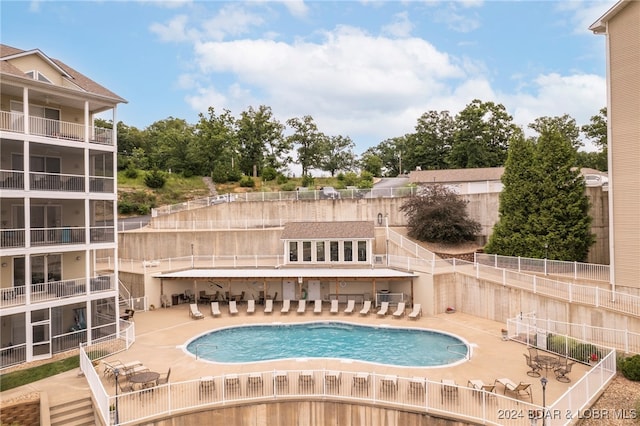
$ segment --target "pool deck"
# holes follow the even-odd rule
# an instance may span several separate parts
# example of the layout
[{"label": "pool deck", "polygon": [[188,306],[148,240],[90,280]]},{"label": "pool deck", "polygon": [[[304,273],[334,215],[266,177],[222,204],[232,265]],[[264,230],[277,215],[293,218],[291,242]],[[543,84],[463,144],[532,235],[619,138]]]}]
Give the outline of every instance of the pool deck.
[{"label": "pool deck", "polygon": [[[171,382],[191,380],[202,376],[277,370],[297,370],[328,369],[371,372],[381,374],[393,374],[403,377],[421,376],[433,381],[445,379],[453,380],[457,385],[466,386],[469,379],[482,379],[485,383],[493,384],[495,379],[506,377],[517,383],[521,381],[532,384],[534,403],[542,405],[542,387],[539,378],[530,377],[523,354],[528,353],[525,345],[512,341],[503,341],[501,335],[502,323],[479,318],[461,313],[443,314],[411,320],[406,317],[397,319],[390,316],[379,318],[374,310],[367,316],[360,316],[357,311],[351,315],[329,313],[329,307],[326,303],[321,314],[313,314],[313,307],[307,307],[306,314],[297,314],[294,307],[288,314],[281,314],[278,302],[272,314],[263,314],[261,305],[256,305],[256,313],[251,315],[245,314],[246,304],[240,304],[238,315],[230,316],[226,306],[221,307],[222,316],[213,319],[208,305],[198,305],[205,317],[202,321],[189,318],[189,305],[185,304],[147,312],[136,312],[134,320],[136,329],[136,341],[129,350],[110,356],[107,360],[119,360],[123,362],[138,360],[151,370],[164,374],[171,367]],[[358,324],[401,326],[431,329],[457,335],[472,345],[473,352],[470,360],[454,366],[417,368],[413,367],[398,367],[359,362],[321,359],[308,359],[264,362],[245,364],[222,364],[198,360],[183,351],[182,346],[192,337],[219,327],[248,324],[309,322],[316,320],[346,321]],[[87,396],[89,389],[85,379],[78,375],[78,369],[4,392],[0,396],[5,402],[33,392],[47,392],[50,406]],[[548,372],[549,383],[546,387],[546,404],[558,398],[580,377],[591,367],[576,363],[571,374],[572,383],[562,383],[556,380],[553,371]],[[115,394],[114,382],[104,380],[108,393]],[[495,392],[502,393],[502,386],[498,385]]]}]

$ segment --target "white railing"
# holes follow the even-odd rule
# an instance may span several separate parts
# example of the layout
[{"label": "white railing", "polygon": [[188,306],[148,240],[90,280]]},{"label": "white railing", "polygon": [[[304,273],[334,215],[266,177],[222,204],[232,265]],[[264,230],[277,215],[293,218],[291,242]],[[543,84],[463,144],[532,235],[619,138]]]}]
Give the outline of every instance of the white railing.
[{"label": "white railing", "polygon": [[418,258],[423,259],[429,261],[436,261],[436,254],[415,243],[402,235],[391,229],[387,228],[386,231],[389,242],[396,244],[400,248],[413,255]]},{"label": "white railing", "polygon": [[538,405],[499,394],[476,390],[460,384],[449,385],[419,377],[403,377],[373,373],[338,370],[289,370],[205,376],[195,380],[176,382],[123,394],[108,396],[108,403],[102,398],[106,392],[100,382],[98,374],[89,362],[80,364],[95,371],[84,374],[92,378],[91,389],[100,395],[96,399],[99,412],[107,424],[115,424],[116,414],[110,416],[108,406],[117,407],[117,421],[122,425],[139,423],[157,416],[169,416],[205,408],[215,409],[233,402],[249,405],[262,401],[313,400],[320,402],[327,399],[359,404],[372,404],[400,410],[416,411],[436,416],[442,415],[470,422],[497,425],[504,425],[506,411],[523,412],[523,417],[509,420],[509,424],[531,426],[531,417],[542,408]]},{"label": "white railing", "polygon": [[284,227],[288,220],[284,219],[254,220],[245,220],[241,219],[233,220],[216,221],[212,220],[200,221],[192,221],[170,220],[164,219],[160,221],[151,221],[148,226],[153,229],[197,230],[207,229],[226,230],[237,229],[241,230],[252,229],[263,229]]},{"label": "white railing", "polygon": [[30,172],[30,190],[52,191],[75,192],[84,192],[84,175],[55,173]]},{"label": "white railing", "polygon": [[576,279],[610,282],[610,269],[609,265],[583,263],[581,262],[571,262],[546,259],[515,257],[497,255],[493,254],[475,253],[475,263],[491,266],[498,268],[511,269],[520,272],[533,272],[548,275],[561,275]]},{"label": "white railing", "polygon": [[34,246],[50,245],[69,244],[85,244],[85,239],[86,231],[84,227],[74,226],[76,227],[67,226],[63,227],[43,228],[33,228],[30,230],[31,240],[31,244]]},{"label": "white railing", "polygon": [[113,193],[114,191],[115,180],[113,177],[101,176],[89,176],[89,186],[90,192]]},{"label": "white railing", "polygon": [[11,366],[23,363],[26,361],[26,344],[18,344],[1,348],[0,351],[0,370]]},{"label": "white railing", "polygon": [[25,231],[24,227],[19,229],[4,229],[0,230],[0,247],[4,248],[17,247],[24,247],[25,243]]},{"label": "white railing", "polygon": [[115,233],[113,225],[108,226],[94,226],[90,227],[90,239],[91,243],[104,242],[115,242]]},{"label": "white railing", "polygon": [[618,352],[640,354],[640,333],[630,331],[627,329],[617,329],[593,326],[582,323],[578,324],[552,320],[550,319],[538,319],[534,313],[519,316],[513,319],[513,322],[534,329],[543,329],[548,333],[568,336],[600,346],[615,348]]},{"label": "white railing", "polygon": [[[82,142],[84,139],[85,125],[75,123],[30,116],[29,118],[30,134]],[[0,130],[5,130],[20,133],[24,133],[24,115],[22,112],[10,111],[0,111]],[[113,129],[91,126],[90,142],[107,145],[113,145]]]},{"label": "white railing", "polygon": [[[152,217],[154,217],[195,209],[206,207],[212,205],[224,204],[228,202],[257,202],[297,200],[320,200],[325,199],[321,190],[299,190],[297,191],[261,192],[252,192],[233,194],[226,194],[222,197],[211,197],[194,200],[173,205],[164,206],[152,209]],[[399,188],[348,189],[336,190],[340,194],[339,199],[356,199],[389,198],[408,197],[416,194],[416,187],[403,187]]]},{"label": "white railing", "polygon": [[24,171],[4,170],[0,170],[0,189],[13,189],[24,190]]}]

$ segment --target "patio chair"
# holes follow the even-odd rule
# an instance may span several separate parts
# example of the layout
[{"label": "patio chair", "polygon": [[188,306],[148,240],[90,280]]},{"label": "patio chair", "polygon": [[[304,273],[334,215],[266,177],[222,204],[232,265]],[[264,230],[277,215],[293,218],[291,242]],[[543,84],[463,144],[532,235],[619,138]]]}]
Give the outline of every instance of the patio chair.
[{"label": "patio chair", "polygon": [[441,401],[444,402],[445,400],[456,399],[458,398],[458,385],[453,380],[447,379],[442,379],[441,384]]},{"label": "patio chair", "polygon": [[264,388],[262,374],[260,373],[251,373],[246,380],[246,386],[247,396],[260,396],[264,394]]},{"label": "patio chair", "polygon": [[171,300],[169,296],[165,294],[162,294],[161,297],[161,307],[166,308],[171,307],[172,305]]},{"label": "patio chair", "polygon": [[492,393],[495,392],[495,384],[487,384],[482,381],[484,380],[478,379],[470,379],[468,382],[468,386],[477,391],[484,391]]},{"label": "patio chair", "polygon": [[160,376],[156,381],[156,385],[160,385],[167,384],[169,383],[169,379],[171,371],[171,368],[169,368],[165,376]]},{"label": "patio chair", "polygon": [[396,318],[400,318],[404,316],[405,312],[405,302],[399,302],[397,306],[397,308],[393,315]]},{"label": "patio chair", "polygon": [[118,382],[118,385],[120,389],[121,393],[130,393],[135,391],[135,389],[132,383],[122,380]]},{"label": "patio chair", "polygon": [[339,311],[339,301],[336,299],[332,300],[331,299],[331,303],[330,312],[332,314],[337,314]]},{"label": "patio chair", "polygon": [[521,382],[517,384],[507,378],[495,379],[495,383],[499,383],[504,386],[504,390],[503,394],[507,395],[506,394],[507,390],[515,394],[518,399],[521,396],[528,395],[532,403],[532,399],[531,384],[529,383]]},{"label": "patio chair", "polygon": [[322,313],[322,300],[318,299],[319,300],[315,300],[314,305],[314,314],[318,314]]},{"label": "patio chair", "polygon": [[202,290],[200,291],[199,292],[198,303],[206,304],[211,302],[213,295],[207,294],[206,295],[206,291]]},{"label": "patio chair", "polygon": [[247,301],[247,314],[251,314],[255,313],[255,300],[253,299],[251,299]]},{"label": "patio chair", "polygon": [[528,347],[529,357],[530,355],[531,360],[537,362],[539,356],[538,349],[534,347]]},{"label": "patio chair", "polygon": [[380,379],[380,391],[381,395],[391,396],[395,396],[397,391],[398,381],[398,377],[395,375],[386,375]]},{"label": "patio chair", "polygon": [[271,299],[266,299],[265,302],[264,312],[265,314],[269,314],[273,312],[273,300]]},{"label": "patio chair", "polygon": [[324,376],[325,382],[325,386],[327,393],[334,394],[339,393],[341,381],[341,372],[337,371],[326,371]]},{"label": "patio chair", "polygon": [[576,363],[572,362],[567,362],[567,359],[565,358],[564,364],[555,369],[554,372],[556,376],[556,380],[566,383],[570,382],[572,380],[566,375],[571,372],[572,368],[572,366]]},{"label": "patio chair", "polygon": [[381,306],[377,313],[378,316],[385,316],[387,313],[389,305],[389,302],[385,301],[386,302],[381,302]]},{"label": "patio chair", "polygon": [[301,371],[298,378],[298,392],[302,394],[303,393],[313,393],[314,385],[314,380],[313,371]]},{"label": "patio chair", "polygon": [[354,312],[355,306],[355,300],[353,299],[349,299],[347,302],[347,306],[344,311],[345,314],[351,314]]},{"label": "patio chair", "polygon": [[281,310],[281,313],[284,314],[289,313],[290,307],[290,301],[289,299],[285,299],[284,298],[283,303]]},{"label": "patio chair", "polygon": [[190,306],[190,317],[194,318],[195,319],[204,319],[204,316],[199,310],[196,303],[191,303]]},{"label": "patio chair", "polygon": [[306,300],[302,299],[300,300],[299,301],[297,311],[298,314],[304,314],[306,310]]},{"label": "patio chair", "polygon": [[219,306],[219,302],[215,301],[213,302],[211,302],[211,313],[213,317],[216,317],[221,315],[221,312]]},{"label": "patio chair", "polygon": [[229,311],[230,315],[234,315],[238,313],[237,305],[235,304],[238,303],[234,300],[230,300],[229,303]]},{"label": "patio chair", "polygon": [[363,302],[363,307],[360,311],[360,315],[368,315],[369,312],[371,308],[371,302],[372,301],[368,300]]},{"label": "patio chair", "polygon": [[526,354],[522,354],[525,356],[527,365],[530,369],[526,374],[532,377],[539,377],[541,376],[540,369],[541,371],[541,367],[539,364],[532,360],[530,356]]},{"label": "patio chair", "polygon": [[422,313],[421,304],[415,304],[414,303],[413,308],[412,312],[407,316],[411,319],[417,319]]}]

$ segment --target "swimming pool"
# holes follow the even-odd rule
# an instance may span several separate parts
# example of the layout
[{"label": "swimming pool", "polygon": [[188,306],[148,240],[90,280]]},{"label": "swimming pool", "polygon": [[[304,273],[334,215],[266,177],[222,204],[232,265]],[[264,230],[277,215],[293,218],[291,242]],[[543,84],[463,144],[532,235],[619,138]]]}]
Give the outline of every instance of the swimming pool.
[{"label": "swimming pool", "polygon": [[293,324],[269,324],[229,327],[210,332],[199,336],[187,343],[185,349],[198,358],[221,363],[243,363],[302,358],[324,358],[347,359],[380,364],[400,366],[427,367],[449,365],[466,359],[469,352],[469,345],[460,338],[449,334],[426,329],[359,325],[349,323],[332,321],[330,322],[312,322]]}]

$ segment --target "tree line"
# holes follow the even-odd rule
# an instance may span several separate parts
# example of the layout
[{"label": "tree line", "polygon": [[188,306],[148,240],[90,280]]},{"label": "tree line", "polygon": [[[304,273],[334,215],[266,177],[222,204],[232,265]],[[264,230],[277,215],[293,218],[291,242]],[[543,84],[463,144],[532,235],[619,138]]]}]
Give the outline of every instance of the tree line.
[{"label": "tree line", "polygon": [[[292,118],[283,123],[277,120],[269,106],[250,107],[236,118],[226,109],[219,113],[211,106],[206,114],[200,113],[197,124],[189,124],[183,119],[171,117],[157,121],[143,130],[118,122],[118,169],[167,170],[187,176],[210,176],[217,182],[237,180],[242,176],[259,177],[270,180],[281,174],[287,176],[290,164],[299,164],[303,176],[310,176],[314,170],[321,170],[334,176],[338,173],[364,171],[375,176],[394,176],[418,169],[425,170],[505,166],[509,145],[524,137],[524,130],[515,124],[503,105],[475,99],[454,117],[447,111],[428,111],[418,118],[414,132],[385,140],[367,149],[359,156],[354,152],[355,144],[348,135],[328,135],[320,130],[312,117],[308,115]],[[607,122],[606,108],[602,108],[587,124],[580,126],[568,115],[538,118],[527,127],[537,132],[544,127],[553,127],[570,143],[575,153],[575,167],[591,167],[606,172]],[[580,151],[584,140],[589,140],[599,149],[594,152]],[[112,127],[112,123],[100,119],[99,126]]]}]

